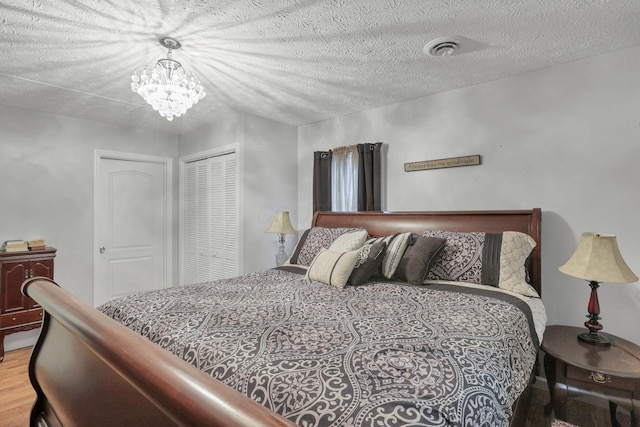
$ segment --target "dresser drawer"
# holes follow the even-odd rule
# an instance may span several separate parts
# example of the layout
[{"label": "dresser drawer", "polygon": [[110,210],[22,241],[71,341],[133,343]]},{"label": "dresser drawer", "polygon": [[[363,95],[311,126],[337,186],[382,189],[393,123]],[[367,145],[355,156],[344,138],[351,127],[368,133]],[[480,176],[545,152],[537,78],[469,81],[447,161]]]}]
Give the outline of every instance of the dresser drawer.
[{"label": "dresser drawer", "polygon": [[567,378],[580,381],[584,383],[624,390],[633,391],[635,390],[635,382],[636,380],[628,378],[622,378],[598,372],[579,368],[571,365],[567,365]]},{"label": "dresser drawer", "polygon": [[22,311],[18,312],[0,315],[0,328],[6,328],[14,326],[18,326],[22,324],[28,323],[32,322],[29,319],[29,311]]}]

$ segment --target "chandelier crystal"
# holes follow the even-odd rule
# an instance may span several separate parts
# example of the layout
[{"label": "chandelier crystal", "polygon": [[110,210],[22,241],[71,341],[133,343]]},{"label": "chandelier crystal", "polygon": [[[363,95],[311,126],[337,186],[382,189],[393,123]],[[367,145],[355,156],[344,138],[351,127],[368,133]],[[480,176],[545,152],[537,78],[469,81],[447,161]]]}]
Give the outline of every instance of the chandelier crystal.
[{"label": "chandelier crystal", "polygon": [[142,70],[131,77],[132,81],[131,86],[132,90],[137,93],[163,117],[170,121],[175,117],[179,117],[206,95],[198,79],[183,67],[179,62],[172,59],[172,50],[180,49],[181,45],[178,41],[168,37],[164,37],[159,40],[160,44],[168,49],[167,58],[161,59],[154,64],[149,64]]}]

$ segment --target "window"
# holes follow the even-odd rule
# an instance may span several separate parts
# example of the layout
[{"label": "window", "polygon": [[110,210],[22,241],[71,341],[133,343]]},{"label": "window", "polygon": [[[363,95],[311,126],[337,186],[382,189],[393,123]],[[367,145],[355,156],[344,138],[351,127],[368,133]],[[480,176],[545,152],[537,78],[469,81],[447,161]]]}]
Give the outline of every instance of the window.
[{"label": "window", "polygon": [[332,210],[340,212],[352,212],[358,210],[358,174],[359,158],[357,146],[335,148],[332,153],[331,178],[331,190]]},{"label": "window", "polygon": [[313,179],[313,211],[382,211],[382,142],[376,142],[336,148],[332,150],[314,152]]}]

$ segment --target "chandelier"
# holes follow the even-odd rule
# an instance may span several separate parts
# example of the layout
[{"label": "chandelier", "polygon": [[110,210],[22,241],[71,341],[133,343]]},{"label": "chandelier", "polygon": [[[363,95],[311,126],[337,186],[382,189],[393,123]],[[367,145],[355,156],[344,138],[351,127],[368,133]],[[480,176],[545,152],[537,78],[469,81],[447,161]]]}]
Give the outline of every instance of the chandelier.
[{"label": "chandelier", "polygon": [[168,49],[167,58],[161,59],[154,64],[149,64],[141,71],[132,75],[131,89],[137,93],[163,117],[170,121],[175,117],[179,117],[206,95],[198,79],[182,67],[180,63],[172,59],[172,50],[180,49],[181,45],[177,40],[167,37],[161,37],[158,42],[163,46]]}]

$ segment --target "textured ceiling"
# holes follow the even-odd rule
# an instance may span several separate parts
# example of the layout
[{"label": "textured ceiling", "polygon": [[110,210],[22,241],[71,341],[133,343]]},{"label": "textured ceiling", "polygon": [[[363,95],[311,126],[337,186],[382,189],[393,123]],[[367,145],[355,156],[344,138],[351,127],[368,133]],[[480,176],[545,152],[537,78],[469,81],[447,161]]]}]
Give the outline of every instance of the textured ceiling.
[{"label": "textured ceiling", "polygon": [[[614,50],[640,44],[640,0],[333,0],[239,0],[217,1],[195,0],[1,0],[0,5],[0,43],[3,59],[0,63],[0,104],[131,126],[143,127],[180,134],[235,112],[245,112],[294,125],[305,124],[439,92],[464,87]],[[170,36],[182,42],[182,49],[174,52],[174,58],[199,77],[208,95],[182,117],[168,123],[129,88],[131,74],[167,54],[157,41],[160,36]],[[448,35],[460,36],[464,42],[461,55],[439,58],[424,55],[423,46],[431,40]]]}]

